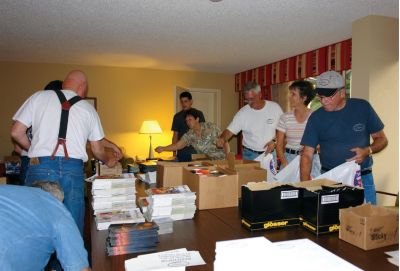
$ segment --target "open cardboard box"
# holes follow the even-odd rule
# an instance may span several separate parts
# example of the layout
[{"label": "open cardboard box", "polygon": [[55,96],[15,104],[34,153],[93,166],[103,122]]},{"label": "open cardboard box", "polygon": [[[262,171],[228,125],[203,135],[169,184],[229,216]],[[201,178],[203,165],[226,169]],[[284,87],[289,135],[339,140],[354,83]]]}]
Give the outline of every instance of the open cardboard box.
[{"label": "open cardboard box", "polygon": [[374,206],[369,204],[365,204],[360,206],[345,209],[341,209],[339,213],[340,223],[339,238],[352,244],[362,249],[367,250],[373,249],[390,245],[398,244],[399,240],[399,216],[398,211],[378,206]]},{"label": "open cardboard box", "polygon": [[262,182],[253,182],[243,186],[242,187],[241,222],[244,227],[250,230],[265,230],[299,225],[299,221],[301,206],[301,189],[290,184],[286,183],[272,182],[274,183]]},{"label": "open cardboard box", "polygon": [[163,187],[174,186],[183,184],[183,167],[205,167],[218,166],[222,168],[226,168],[237,171],[239,179],[238,184],[239,198],[241,193],[241,185],[251,181],[253,182],[266,180],[266,170],[259,168],[260,164],[258,161],[246,160],[235,160],[234,153],[229,153],[227,159],[228,160],[203,160],[206,156],[203,154],[193,154],[191,158],[195,161],[189,162],[173,162],[157,161],[157,187]]},{"label": "open cardboard box", "polygon": [[122,166],[120,162],[116,162],[118,163],[113,167],[108,167],[107,165],[98,163],[98,171],[97,171],[99,176],[112,175],[121,175],[122,173]]},{"label": "open cardboard box", "polygon": [[210,167],[206,170],[213,171],[217,171],[221,174],[220,176],[212,175],[199,175],[192,172],[197,168],[191,167],[185,167],[183,170],[183,184],[188,185],[192,192],[196,192],[196,205],[199,210],[230,207],[234,207],[238,205],[238,176],[236,172],[218,167]]},{"label": "open cardboard box", "polygon": [[265,169],[260,168],[260,164],[259,161],[245,160],[235,160],[235,156],[233,152],[229,153],[225,162],[221,167],[230,169],[231,170],[237,172],[238,176],[238,183],[239,199],[242,195],[242,191],[241,186],[246,184],[250,182],[257,182],[266,181],[267,177],[267,173]]},{"label": "open cardboard box", "polygon": [[301,223],[303,227],[318,235],[325,233],[335,232],[339,231],[339,209],[348,207],[361,205],[364,201],[364,192],[362,188],[346,186],[327,179],[322,179],[320,180],[307,181],[294,184],[297,187],[302,188],[301,215],[300,214]]},{"label": "open cardboard box", "polygon": [[157,161],[157,187],[166,187],[182,185],[183,183],[183,168],[188,166],[199,167],[207,167],[212,166],[211,161],[208,160],[204,161],[180,162],[171,162]]}]

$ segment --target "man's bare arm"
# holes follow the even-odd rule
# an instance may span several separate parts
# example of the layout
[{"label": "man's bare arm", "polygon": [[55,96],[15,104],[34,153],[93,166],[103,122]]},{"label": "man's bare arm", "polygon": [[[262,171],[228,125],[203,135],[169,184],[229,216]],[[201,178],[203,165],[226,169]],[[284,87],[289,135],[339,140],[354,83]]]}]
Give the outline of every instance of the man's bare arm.
[{"label": "man's bare arm", "polygon": [[227,129],[225,129],[219,137],[216,142],[217,147],[222,148],[223,148],[223,147],[226,141],[227,142],[228,142],[230,138],[234,135],[232,132]]},{"label": "man's bare arm", "polygon": [[307,146],[304,146],[304,147],[301,154],[300,165],[300,181],[307,181],[311,179],[311,171],[313,158],[315,149],[311,147]]},{"label": "man's bare arm", "polygon": [[23,124],[22,122],[16,121],[15,121],[12,126],[11,131],[11,137],[13,141],[17,144],[23,149],[27,151],[29,150],[30,146],[31,143],[26,134],[28,127]]}]

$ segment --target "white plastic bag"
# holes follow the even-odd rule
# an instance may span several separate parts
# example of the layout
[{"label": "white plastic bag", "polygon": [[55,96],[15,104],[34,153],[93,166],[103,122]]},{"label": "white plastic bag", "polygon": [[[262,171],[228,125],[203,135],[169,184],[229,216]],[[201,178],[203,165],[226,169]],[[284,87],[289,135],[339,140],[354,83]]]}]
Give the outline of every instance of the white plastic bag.
[{"label": "white plastic bag", "polygon": [[299,182],[300,180],[300,155],[297,155],[289,164],[282,169],[273,177],[273,181],[281,182],[285,182],[285,183],[289,182],[293,183],[294,182]]},{"label": "white plastic bag", "polygon": [[277,168],[275,160],[272,154],[270,153],[266,155],[263,153],[255,159],[253,160],[261,162],[260,163],[260,167],[266,170],[267,172],[267,180],[265,181],[273,181],[274,178],[277,173]]},{"label": "white plastic bag", "polygon": [[354,161],[350,161],[342,164],[334,168],[315,178],[316,179],[329,179],[346,185],[362,187],[360,165],[359,165]]}]

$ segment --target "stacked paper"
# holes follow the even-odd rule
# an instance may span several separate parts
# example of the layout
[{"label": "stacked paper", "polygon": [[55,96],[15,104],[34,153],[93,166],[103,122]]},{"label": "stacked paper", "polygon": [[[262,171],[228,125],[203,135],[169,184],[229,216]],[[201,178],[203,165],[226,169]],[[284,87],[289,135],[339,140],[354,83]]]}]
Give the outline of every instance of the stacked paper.
[{"label": "stacked paper", "polygon": [[139,176],[140,180],[146,183],[150,184],[154,184],[156,183],[157,173],[156,171],[152,172],[147,172],[143,174],[139,174]]},{"label": "stacked paper", "polygon": [[159,227],[158,234],[160,235],[170,233],[174,232],[173,231],[173,222],[172,218],[168,217],[163,217],[159,218],[153,219],[153,223],[154,221]]},{"label": "stacked paper", "polygon": [[114,255],[119,255],[133,253],[137,253],[155,251],[158,241],[158,227],[156,223],[150,222],[145,222],[145,223],[114,225],[110,226],[106,245],[107,249],[107,253],[109,256]]},{"label": "stacked paper", "polygon": [[190,191],[189,187],[187,185],[183,185],[179,186],[158,188],[152,188],[145,191],[149,195],[147,198],[148,205],[146,209],[145,215],[146,219],[151,220],[164,217],[169,217],[174,220],[178,220],[189,219],[193,218],[196,208],[195,203],[196,197],[195,193]]},{"label": "stacked paper", "polygon": [[136,207],[136,199],[135,178],[133,174],[125,174],[121,175],[117,175],[97,176],[94,180],[92,186],[92,204],[95,216],[96,216],[95,220],[97,225],[97,229],[101,230],[106,229],[110,224],[144,222],[144,217]]},{"label": "stacked paper", "polygon": [[138,208],[134,209],[116,211],[99,213],[98,213],[95,218],[96,226],[98,230],[104,230],[108,229],[110,225],[115,224],[130,223],[134,223],[145,222],[145,220],[142,214]]},{"label": "stacked paper", "polygon": [[250,270],[254,271],[271,269],[288,270],[303,270],[305,271],[323,269],[323,270],[336,271],[346,270],[350,271],[355,270],[359,271],[360,269],[316,244],[308,239],[303,239],[288,241],[272,243],[263,237],[250,238],[237,240],[218,242],[216,244],[216,257],[214,263],[214,270]]},{"label": "stacked paper", "polygon": [[206,264],[198,251],[188,251],[184,248],[180,249],[172,250],[162,252],[143,255],[125,261],[125,271],[151,271],[156,270],[181,271],[185,270],[185,266],[190,266],[201,265]]}]

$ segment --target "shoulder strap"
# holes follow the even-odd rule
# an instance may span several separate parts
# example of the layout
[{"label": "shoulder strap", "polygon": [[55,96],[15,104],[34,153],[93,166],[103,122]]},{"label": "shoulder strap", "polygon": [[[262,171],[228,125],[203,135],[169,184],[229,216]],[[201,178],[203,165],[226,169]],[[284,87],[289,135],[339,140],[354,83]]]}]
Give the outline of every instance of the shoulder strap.
[{"label": "shoulder strap", "polygon": [[83,99],[78,95],[71,98],[72,99],[66,100],[65,96],[61,90],[54,90],[58,97],[61,104],[62,111],[61,114],[59,129],[58,140],[57,144],[55,148],[51,157],[52,158],[54,158],[56,152],[60,144],[63,145],[65,157],[68,159],[69,158],[65,143],[66,139],[66,135],[68,126],[69,112],[70,108],[76,103]]}]

